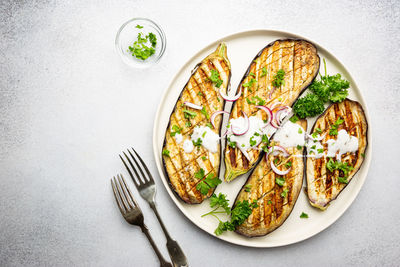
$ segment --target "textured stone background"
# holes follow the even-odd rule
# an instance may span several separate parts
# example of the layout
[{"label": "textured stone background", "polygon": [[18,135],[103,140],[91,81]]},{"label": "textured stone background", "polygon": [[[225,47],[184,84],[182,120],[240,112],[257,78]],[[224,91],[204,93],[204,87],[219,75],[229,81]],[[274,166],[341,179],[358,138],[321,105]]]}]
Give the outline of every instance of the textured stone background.
[{"label": "textured stone background", "polygon": [[[399,211],[400,206],[398,153],[399,149],[400,20],[400,5],[398,1],[256,1],[252,0],[240,1],[115,1],[0,1],[0,180],[0,266],[40,265],[55,266],[75,265],[84,266],[157,266],[158,262],[145,237],[138,228],[131,228],[123,220],[115,206],[108,179],[122,166],[115,154],[129,145],[134,144],[156,174],[151,147],[153,119],[163,91],[180,66],[196,51],[215,39],[234,32],[255,28],[280,29],[300,34],[321,43],[346,65],[362,90],[370,110],[374,155],[368,178],[358,197],[346,213],[331,227],[309,240],[286,247],[271,249],[253,249],[236,246],[215,239],[191,224],[175,206],[159,182],[158,200],[161,214],[174,237],[181,242],[192,266],[240,266],[273,265],[278,266],[357,265],[397,265],[400,254]],[[146,71],[133,70],[123,64],[114,51],[114,37],[119,26],[128,19],[137,16],[152,18],[164,28],[168,41],[166,53],[158,65]],[[150,209],[139,199],[154,237],[161,245],[165,240]]]}]

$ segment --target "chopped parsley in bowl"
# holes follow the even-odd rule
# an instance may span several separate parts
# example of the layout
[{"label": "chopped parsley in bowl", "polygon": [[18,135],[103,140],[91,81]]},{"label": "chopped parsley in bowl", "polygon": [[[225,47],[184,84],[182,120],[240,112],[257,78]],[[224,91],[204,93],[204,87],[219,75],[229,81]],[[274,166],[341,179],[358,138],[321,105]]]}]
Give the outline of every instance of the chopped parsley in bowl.
[{"label": "chopped parsley in bowl", "polygon": [[130,66],[140,68],[145,68],[154,65],[162,56],[165,50],[166,42],[164,33],[158,25],[149,19],[139,18],[135,18],[128,21],[122,25],[117,34],[115,42],[116,50],[124,62]]}]

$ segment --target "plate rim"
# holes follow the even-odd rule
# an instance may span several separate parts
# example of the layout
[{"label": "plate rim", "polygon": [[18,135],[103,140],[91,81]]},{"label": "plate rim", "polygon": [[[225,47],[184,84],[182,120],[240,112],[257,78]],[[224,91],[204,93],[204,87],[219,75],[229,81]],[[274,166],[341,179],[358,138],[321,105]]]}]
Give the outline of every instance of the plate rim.
[{"label": "plate rim", "polygon": [[[201,48],[184,62],[169,82],[167,87],[164,90],[157,108],[153,126],[153,153],[159,175],[160,175],[162,182],[170,197],[178,208],[186,217],[192,223],[208,234],[220,240],[240,246],[259,248],[269,248],[286,246],[304,241],[320,233],[328,228],[340,218],[348,209],[353,203],[360,192],[368,175],[372,156],[372,141],[371,133],[372,133],[369,113],[369,109],[363,95],[351,73],[339,59],[322,45],[306,37],[286,31],[260,28],[240,31],[226,35],[223,37],[209,43]],[[328,224],[307,236],[291,241],[273,245],[265,245],[257,243],[251,244],[240,242],[240,239],[236,242],[230,239],[223,238],[223,235],[218,236],[210,232],[202,225],[192,220],[190,216],[183,207],[183,203],[176,197],[169,185],[162,166],[162,161],[157,148],[156,131],[159,126],[159,120],[161,109],[165,101],[167,95],[171,89],[173,83],[189,64],[197,57],[219,43],[227,39],[232,39],[241,35],[254,34],[258,32],[266,35],[271,34],[303,39],[312,43],[317,47],[320,52],[321,48],[326,53],[335,61],[339,63],[341,68],[345,70],[348,77],[354,83],[356,88],[358,88],[359,98],[361,100],[368,125],[367,136],[367,144],[368,150],[362,167],[365,169],[365,175],[362,175],[358,182],[359,186],[356,192],[350,196],[350,198],[342,212],[337,214]]]}]

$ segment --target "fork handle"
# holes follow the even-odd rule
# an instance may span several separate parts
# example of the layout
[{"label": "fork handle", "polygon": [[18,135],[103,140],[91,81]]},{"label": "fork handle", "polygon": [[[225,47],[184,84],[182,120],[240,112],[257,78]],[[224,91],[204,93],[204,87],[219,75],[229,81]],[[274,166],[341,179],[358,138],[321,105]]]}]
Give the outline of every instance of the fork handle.
[{"label": "fork handle", "polygon": [[146,225],[144,223],[141,227],[142,232],[145,234],[149,241],[152,247],[157,255],[158,258],[160,262],[160,266],[163,267],[172,267],[171,263],[167,262],[164,258],[159,250],[150,234]]},{"label": "fork handle", "polygon": [[188,266],[187,260],[186,257],[178,243],[173,239],[170,236],[159,214],[155,204],[154,202],[149,202],[150,206],[153,210],[159,222],[167,240],[167,244],[166,245],[171,259],[174,266]]}]

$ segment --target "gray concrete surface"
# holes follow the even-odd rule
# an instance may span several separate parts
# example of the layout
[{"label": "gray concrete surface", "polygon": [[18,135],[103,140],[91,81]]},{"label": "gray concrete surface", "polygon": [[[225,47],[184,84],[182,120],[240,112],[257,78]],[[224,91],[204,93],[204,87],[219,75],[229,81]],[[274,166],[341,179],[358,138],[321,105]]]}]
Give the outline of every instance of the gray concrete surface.
[{"label": "gray concrete surface", "polygon": [[[400,206],[398,157],[400,122],[399,111],[400,5],[398,1],[209,1],[52,1],[0,1],[0,8],[0,266],[157,266],[158,262],[145,237],[138,228],[132,228],[125,223],[116,208],[110,189],[109,178],[122,168],[116,153],[130,145],[135,145],[149,165],[152,172],[156,174],[151,147],[153,119],[163,91],[180,66],[196,51],[217,38],[235,32],[255,28],[280,29],[300,34],[321,43],[346,65],[362,89],[370,110],[374,152],[373,160],[366,183],[352,206],[335,224],[313,238],[294,245],[272,249],[252,249],[229,244],[215,239],[194,226],[181,214],[158,181],[158,200],[161,214],[172,235],[182,244],[192,266],[396,266],[400,255],[399,210]],[[166,53],[157,66],[145,71],[132,70],[123,64],[114,51],[115,32],[124,21],[137,16],[152,18],[164,27],[168,42]],[[149,207],[139,198],[154,237],[161,245],[166,241]]]}]

